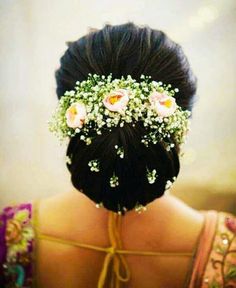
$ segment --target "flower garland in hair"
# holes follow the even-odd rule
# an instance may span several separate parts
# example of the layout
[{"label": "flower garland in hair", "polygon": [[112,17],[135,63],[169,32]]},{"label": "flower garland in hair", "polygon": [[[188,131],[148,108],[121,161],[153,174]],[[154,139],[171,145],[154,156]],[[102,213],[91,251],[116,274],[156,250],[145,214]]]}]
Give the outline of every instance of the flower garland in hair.
[{"label": "flower garland in hair", "polygon": [[[72,137],[78,134],[81,140],[89,146],[92,142],[94,137],[101,134],[105,131],[112,131],[112,127],[123,127],[125,123],[132,123],[133,127],[138,122],[142,122],[147,132],[140,141],[148,148],[150,142],[154,144],[162,141],[168,151],[176,145],[184,143],[186,134],[189,129],[189,118],[191,114],[189,110],[184,110],[176,104],[175,93],[179,92],[178,88],[174,88],[169,84],[164,84],[161,82],[153,81],[150,76],[140,75],[140,81],[136,81],[130,75],[124,76],[118,79],[112,79],[112,72],[108,76],[93,74],[89,73],[87,79],[83,81],[77,81],[74,90],[66,91],[59,101],[59,103],[50,121],[48,121],[49,126],[49,130],[57,135],[61,141],[68,137]],[[146,175],[149,184],[154,184],[158,176],[156,169],[149,170],[147,166]],[[92,172],[99,173],[99,159],[91,159],[88,164]],[[119,184],[119,180],[114,172],[110,180],[110,186],[115,189]],[[114,147],[118,156],[122,159],[125,157],[123,148],[116,145]],[[166,184],[166,189],[170,188],[172,182],[170,179]],[[142,205],[136,204],[138,211],[143,210]],[[67,164],[71,163],[70,159],[67,159]],[[96,205],[101,206],[101,203]]]},{"label": "flower garland in hair", "polygon": [[[81,140],[86,142],[87,145],[91,144],[93,138],[101,134],[105,130],[111,131],[113,127],[123,127],[125,123],[131,123],[135,126],[135,122],[142,121],[144,126],[149,128],[147,133],[141,141],[146,147],[151,142],[155,144],[160,141],[165,142],[167,151],[174,146],[173,139],[176,144],[183,144],[189,125],[189,121],[190,111],[184,110],[177,105],[174,95],[179,91],[178,88],[172,89],[170,84],[166,85],[161,82],[152,81],[150,76],[141,75],[141,81],[137,81],[129,75],[125,78],[123,75],[120,79],[112,79],[112,72],[107,76],[88,73],[88,79],[77,83],[74,90],[66,91],[59,101],[59,105],[53,115],[52,120],[48,122],[50,131],[53,132],[62,140],[67,137],[72,137],[79,133]],[[118,150],[122,158],[122,150]]]}]

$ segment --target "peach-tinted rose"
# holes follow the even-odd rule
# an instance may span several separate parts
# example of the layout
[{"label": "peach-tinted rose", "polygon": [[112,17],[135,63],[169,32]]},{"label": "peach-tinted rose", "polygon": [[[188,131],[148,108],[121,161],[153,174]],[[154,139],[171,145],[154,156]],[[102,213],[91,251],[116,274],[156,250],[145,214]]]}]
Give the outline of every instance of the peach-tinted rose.
[{"label": "peach-tinted rose", "polygon": [[129,100],[129,92],[125,89],[118,89],[113,91],[111,91],[108,95],[107,94],[103,100],[103,105],[104,103],[105,107],[111,111],[120,112],[122,113],[126,107]]},{"label": "peach-tinted rose", "polygon": [[149,102],[150,100],[151,105],[158,115],[158,116],[163,117],[167,117],[173,114],[175,111],[177,107],[177,105],[174,97],[168,95],[164,93],[160,93],[156,91],[155,91],[151,93],[149,97]]},{"label": "peach-tinted rose", "polygon": [[68,126],[72,128],[82,128],[83,125],[85,120],[86,114],[86,108],[84,104],[82,103],[74,103],[67,109],[66,114],[66,121]]},{"label": "peach-tinted rose", "polygon": [[12,219],[11,219],[7,221],[6,233],[5,238],[7,243],[16,243],[20,241],[21,239],[21,237],[22,227],[20,222],[16,220]]}]

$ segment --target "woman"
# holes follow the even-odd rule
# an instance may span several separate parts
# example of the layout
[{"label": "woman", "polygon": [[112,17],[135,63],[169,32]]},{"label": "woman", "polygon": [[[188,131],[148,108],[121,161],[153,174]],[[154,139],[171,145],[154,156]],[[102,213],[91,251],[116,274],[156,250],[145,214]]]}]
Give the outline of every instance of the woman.
[{"label": "woman", "polygon": [[67,151],[67,163],[74,189],[69,192],[38,201],[9,206],[2,210],[0,226],[0,239],[1,287],[41,287],[45,288],[62,287],[139,287],[149,288],[154,287],[172,288],[177,287],[236,287],[236,218],[228,213],[212,211],[196,211],[181,201],[165,192],[169,190],[179,173],[179,159],[180,147],[188,130],[188,120],[196,91],[196,79],[180,46],[168,38],[166,34],[147,26],[141,27],[129,22],[122,25],[106,25],[102,30],[94,30],[74,42],[69,42],[68,48],[61,59],[61,65],[56,72],[57,90],[60,105],[50,125],[50,130],[64,136],[69,136],[69,143]]}]

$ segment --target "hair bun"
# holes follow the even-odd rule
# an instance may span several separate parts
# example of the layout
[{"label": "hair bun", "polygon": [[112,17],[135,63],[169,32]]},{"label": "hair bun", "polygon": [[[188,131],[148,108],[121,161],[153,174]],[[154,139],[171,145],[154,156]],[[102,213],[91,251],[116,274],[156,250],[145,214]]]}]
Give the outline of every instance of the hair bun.
[{"label": "hair bun", "polygon": [[[154,143],[150,141],[147,148],[141,141],[147,132],[146,127],[139,121],[134,127],[129,123],[124,123],[122,127],[110,127],[110,131],[103,131],[101,135],[94,134],[90,145],[86,145],[77,132],[71,135],[67,151],[67,166],[71,174],[71,179],[74,186],[100,206],[102,202],[104,207],[113,211],[123,213],[128,210],[144,206],[155,199],[162,196],[165,190],[169,188],[178,175],[179,171],[179,159],[178,154],[180,141],[174,136],[178,134],[170,134],[170,142],[176,145],[168,151],[163,137]],[[161,81],[179,89],[175,97],[176,105],[182,109],[191,111],[196,90],[197,80],[190,67],[187,59],[180,45],[171,40],[166,34],[159,30],[152,29],[147,26],[141,27],[130,22],[120,25],[105,25],[103,29],[93,31],[71,43],[61,59],[61,67],[55,72],[57,83],[57,94],[59,99],[68,91],[74,90],[77,81],[81,82],[86,80],[90,74],[109,76],[111,72],[114,79],[129,76],[139,81],[141,75],[148,75],[155,81]],[[73,108],[68,115],[69,122],[74,111],[81,111],[81,117],[69,123],[77,125],[78,130],[83,126],[85,120],[84,116],[84,107],[80,105]],[[121,109],[127,100],[124,95],[124,103],[115,107]],[[85,102],[88,97],[83,97]],[[174,102],[165,105],[173,104],[174,110]]]}]

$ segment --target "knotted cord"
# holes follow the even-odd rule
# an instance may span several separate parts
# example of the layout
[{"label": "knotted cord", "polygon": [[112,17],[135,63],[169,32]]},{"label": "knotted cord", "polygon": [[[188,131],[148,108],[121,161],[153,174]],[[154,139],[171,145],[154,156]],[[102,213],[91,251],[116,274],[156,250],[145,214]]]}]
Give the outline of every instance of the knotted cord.
[{"label": "knotted cord", "polygon": [[[103,288],[105,283],[106,278],[108,273],[109,265],[113,263],[112,272],[112,287],[119,288],[120,286],[120,282],[125,282],[129,281],[130,277],[130,271],[127,263],[124,257],[118,249],[122,248],[120,236],[121,222],[121,215],[109,211],[108,228],[109,238],[111,245],[108,249],[108,253],[105,258],[103,268],[100,275],[98,284],[98,288]],[[122,275],[122,268],[124,272],[124,275]]]}]

